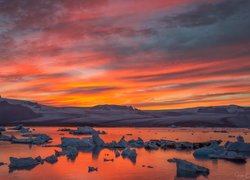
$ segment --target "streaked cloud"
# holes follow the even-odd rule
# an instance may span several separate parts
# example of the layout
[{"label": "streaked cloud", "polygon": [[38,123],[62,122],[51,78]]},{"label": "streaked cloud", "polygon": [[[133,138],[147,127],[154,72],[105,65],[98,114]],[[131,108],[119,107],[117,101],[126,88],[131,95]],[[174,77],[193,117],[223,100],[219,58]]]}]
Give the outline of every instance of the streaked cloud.
[{"label": "streaked cloud", "polygon": [[64,0],[21,0],[0,0],[0,60],[1,66],[0,79],[1,87],[0,92],[3,96],[28,99],[43,103],[61,106],[66,105],[90,106],[97,104],[124,104],[135,105],[139,108],[170,108],[187,107],[199,105],[213,105],[228,104],[250,105],[248,99],[250,90],[248,81],[250,77],[250,35],[249,31],[250,27],[250,2],[245,0],[216,0],[212,1],[186,0],[167,1],[163,0],[126,0],[76,0],[72,1]]}]

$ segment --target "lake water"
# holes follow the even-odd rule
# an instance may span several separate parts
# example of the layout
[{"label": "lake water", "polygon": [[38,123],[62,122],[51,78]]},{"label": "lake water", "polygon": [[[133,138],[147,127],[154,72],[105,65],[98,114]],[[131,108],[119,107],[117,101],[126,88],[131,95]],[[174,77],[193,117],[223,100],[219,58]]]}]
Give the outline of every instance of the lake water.
[{"label": "lake water", "polygon": [[[81,179],[115,179],[119,180],[126,179],[155,179],[184,179],[176,177],[176,167],[175,163],[168,163],[167,159],[175,157],[193,162],[199,165],[204,166],[210,169],[210,173],[208,179],[232,180],[237,179],[250,179],[250,162],[248,157],[246,164],[238,164],[223,160],[197,160],[192,156],[193,151],[165,150],[148,151],[143,148],[136,150],[138,155],[135,164],[128,159],[123,159],[121,156],[115,159],[113,151],[106,149],[100,151],[90,152],[80,152],[75,161],[67,160],[66,156],[59,157],[58,162],[52,165],[47,163],[37,166],[31,170],[20,170],[9,173],[8,165],[0,166],[0,179],[35,179],[39,180],[44,179],[48,180],[51,179],[70,179],[74,180]],[[215,139],[226,141],[235,141],[235,138],[230,138],[227,136],[232,135],[236,136],[241,135],[244,137],[246,142],[250,142],[249,129],[227,129],[228,133],[215,133],[213,128],[96,128],[94,129],[107,131],[107,135],[101,135],[101,138],[107,142],[114,140],[118,140],[125,135],[126,140],[133,139],[140,137],[145,141],[152,139],[164,139],[178,141],[200,142]],[[0,162],[4,162],[9,163],[9,157],[34,157],[38,156],[45,157],[54,154],[54,149],[61,150],[60,148],[51,147],[33,146],[22,144],[11,144],[8,142],[0,142]],[[57,131],[58,127],[31,127],[35,129],[34,133],[45,133],[50,135],[53,139],[52,144],[60,144],[61,137],[87,137],[85,136],[77,136],[69,135],[68,132],[61,132]],[[94,172],[88,173],[88,166],[98,167],[98,171]],[[13,131],[8,131],[3,134],[12,134],[16,136],[21,135],[17,132]],[[114,162],[104,162],[103,158],[114,158]],[[196,179],[207,179],[201,176]],[[153,168],[147,168],[147,166],[153,166]]]}]

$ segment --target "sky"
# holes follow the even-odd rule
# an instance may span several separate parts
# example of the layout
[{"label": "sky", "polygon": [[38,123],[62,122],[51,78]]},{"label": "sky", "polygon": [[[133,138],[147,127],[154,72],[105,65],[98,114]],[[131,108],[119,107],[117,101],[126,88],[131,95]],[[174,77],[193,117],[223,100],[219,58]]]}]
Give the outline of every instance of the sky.
[{"label": "sky", "polygon": [[35,101],[43,104],[57,106],[79,106],[84,107],[105,104],[132,105],[141,109],[166,109],[235,104],[250,107],[250,0],[120,0],[4,0],[0,0],[0,94],[4,97]]}]

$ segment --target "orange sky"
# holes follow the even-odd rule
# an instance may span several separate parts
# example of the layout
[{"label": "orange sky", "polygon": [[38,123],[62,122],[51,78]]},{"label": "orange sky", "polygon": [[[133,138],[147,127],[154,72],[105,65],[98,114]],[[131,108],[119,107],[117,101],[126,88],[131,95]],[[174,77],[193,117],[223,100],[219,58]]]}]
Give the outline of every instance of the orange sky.
[{"label": "orange sky", "polygon": [[9,1],[0,1],[0,68],[0,94],[4,97],[30,100],[49,105],[62,106],[91,106],[99,104],[109,104],[132,105],[141,109],[164,109],[214,105],[236,104],[250,106],[250,32],[250,22],[247,18],[250,14],[248,10],[250,6],[249,1],[217,0],[212,1],[180,0],[175,1],[157,0],[140,0],[136,1],[108,0],[65,1],[40,0],[36,1],[26,0],[21,1],[17,0]]}]

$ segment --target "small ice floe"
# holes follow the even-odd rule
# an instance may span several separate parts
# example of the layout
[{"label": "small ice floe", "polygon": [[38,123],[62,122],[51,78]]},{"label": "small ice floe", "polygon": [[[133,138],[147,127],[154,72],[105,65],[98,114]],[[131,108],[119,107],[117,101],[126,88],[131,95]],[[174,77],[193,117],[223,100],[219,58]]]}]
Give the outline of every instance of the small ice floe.
[{"label": "small ice floe", "polygon": [[19,131],[22,133],[30,133],[31,132],[30,128],[28,128],[22,127]]},{"label": "small ice floe", "polygon": [[116,149],[114,150],[115,154],[115,157],[119,157],[120,156],[120,152]]},{"label": "small ice floe", "polygon": [[237,137],[237,142],[227,142],[225,145],[225,149],[228,151],[243,152],[250,152],[250,143],[245,143],[244,139],[241,135],[241,137]]},{"label": "small ice floe", "polygon": [[61,140],[61,146],[64,147],[70,146],[79,148],[86,147],[84,148],[89,147],[87,148],[91,147],[94,147],[95,145],[93,141],[93,138],[72,138],[62,137]]},{"label": "small ice floe", "polygon": [[153,141],[148,141],[150,142],[146,142],[144,146],[145,149],[150,150],[158,150],[159,148],[159,146],[155,144],[157,143]]},{"label": "small ice floe", "polygon": [[88,170],[89,173],[94,171],[98,171],[98,169],[99,168],[90,166],[89,165]]},{"label": "small ice floe", "polygon": [[64,151],[68,159],[73,160],[75,160],[78,155],[78,149],[75,147],[68,146],[67,148],[66,146],[66,149]]},{"label": "small ice floe", "polygon": [[123,136],[118,143],[118,147],[119,146],[122,148],[124,148],[128,146],[128,142],[126,141],[124,136]]},{"label": "small ice floe", "polygon": [[18,138],[20,139],[13,137],[12,137],[11,141],[12,143],[27,144],[31,144],[40,145],[48,143],[48,142],[53,139],[49,136],[45,134],[24,134],[21,136],[25,137],[29,137],[27,138]]},{"label": "small ice floe", "polygon": [[58,160],[58,159],[55,155],[51,155],[51,156],[46,157],[44,160],[49,163],[52,164],[56,163]]},{"label": "small ice floe", "polygon": [[159,140],[151,140],[145,143],[145,149],[151,149],[151,150],[160,148],[165,149],[171,148],[170,149],[187,150],[197,149],[199,148],[209,146],[212,142],[221,143],[221,141],[213,140],[206,142],[194,142],[196,143],[188,142],[177,142],[168,140],[164,140],[163,139]]},{"label": "small ice floe", "polygon": [[137,154],[135,149],[134,149],[127,148],[123,150],[121,154],[123,158],[127,158],[131,160],[132,162],[136,162],[136,160]]},{"label": "small ice floe", "polygon": [[85,127],[79,127],[75,130],[70,130],[69,133],[75,135],[88,135],[96,133],[100,133],[99,132],[95,130],[91,127],[87,126],[83,126]]},{"label": "small ice floe", "polygon": [[40,157],[42,156],[39,156],[35,158],[35,160],[42,164],[44,163],[44,160]]},{"label": "small ice floe", "polygon": [[120,142],[112,141],[111,143],[107,143],[106,142],[105,147],[110,148],[126,148],[128,146],[128,142],[126,141],[124,136],[118,141]]},{"label": "small ice floe", "polygon": [[14,127],[8,129],[10,130],[14,130],[19,131],[22,133],[27,133],[31,132],[30,128],[27,128],[25,127],[21,124]]},{"label": "small ice floe", "polygon": [[59,151],[55,150],[55,156],[58,157],[66,155],[66,152],[62,151]]},{"label": "small ice floe", "polygon": [[33,140],[32,144],[41,145],[47,143],[51,140],[52,140],[52,138],[46,134],[31,134],[32,140]]},{"label": "small ice floe", "polygon": [[194,149],[194,144],[189,142],[176,142],[175,145],[175,149],[180,150],[191,149],[189,150]]},{"label": "small ice floe", "polygon": [[217,142],[215,141],[213,141],[209,146],[200,148],[194,151],[193,156],[197,158],[208,158],[211,156],[209,155],[220,154],[223,152],[224,152],[224,148],[219,146]]},{"label": "small ice floe", "polygon": [[209,169],[195,164],[185,160],[174,158],[172,159],[168,159],[168,162],[171,162],[176,163],[177,169],[177,177],[194,178],[199,176],[200,175],[207,176],[209,173]]},{"label": "small ice floe", "polygon": [[100,146],[98,147],[103,146],[105,145],[105,143],[100,137],[98,133],[94,133],[92,136],[93,141],[95,145],[96,146]]},{"label": "small ice floe", "polygon": [[208,156],[212,159],[223,159],[239,163],[246,163],[246,157],[235,152],[231,151],[225,151],[225,152],[218,154],[212,154]]},{"label": "small ice floe", "polygon": [[6,131],[5,127],[0,127],[0,132]]},{"label": "small ice floe", "polygon": [[10,130],[20,130],[24,127],[22,126],[24,125],[20,124],[14,127],[8,129]]},{"label": "small ice floe", "polygon": [[155,167],[149,165],[148,166],[144,165],[142,165],[142,166],[142,167],[153,168]]},{"label": "small ice floe", "polygon": [[128,141],[128,145],[131,147],[137,148],[141,148],[144,147],[144,142],[139,136],[137,140],[133,140],[133,139]]},{"label": "small ice floe", "polygon": [[103,131],[98,130],[98,132],[97,130],[98,134],[104,134],[102,135],[107,134],[107,132],[102,130]]},{"label": "small ice floe", "polygon": [[17,144],[32,144],[33,141],[31,137],[27,138],[23,139],[25,138],[16,139],[18,138],[13,138],[11,141],[12,143]]},{"label": "small ice floe", "polygon": [[94,133],[93,132],[92,137],[85,138],[79,139],[81,138],[70,138],[62,137],[61,140],[61,146],[64,147],[71,146],[80,148],[83,147],[89,147],[87,148],[96,147],[100,147],[105,146],[105,142],[101,139],[98,133]]},{"label": "small ice floe", "polygon": [[57,131],[67,132],[72,130],[69,128],[59,128]]},{"label": "small ice floe", "polygon": [[11,157],[9,158],[10,162],[9,167],[10,171],[19,170],[20,170],[24,169],[29,170],[40,164],[40,162],[35,158],[30,157],[24,158],[19,158]]},{"label": "small ice floe", "polygon": [[110,159],[104,158],[104,162],[109,162],[109,161],[113,162],[114,160],[115,159]]}]

